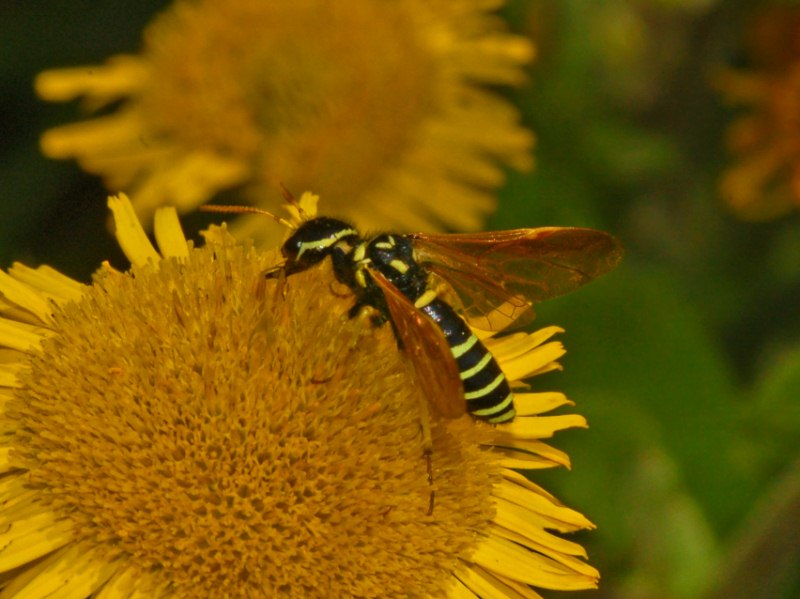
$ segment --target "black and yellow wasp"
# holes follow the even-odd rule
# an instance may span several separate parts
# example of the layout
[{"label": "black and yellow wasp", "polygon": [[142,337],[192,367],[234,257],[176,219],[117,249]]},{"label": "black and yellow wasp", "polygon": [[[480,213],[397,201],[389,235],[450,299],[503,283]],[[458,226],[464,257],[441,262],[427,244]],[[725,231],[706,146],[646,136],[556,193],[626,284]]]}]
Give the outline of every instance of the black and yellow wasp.
[{"label": "black and yellow wasp", "polygon": [[[418,384],[438,415],[453,419],[468,412],[475,418],[493,423],[508,422],[515,417],[513,395],[504,374],[491,353],[471,330],[468,323],[489,331],[521,326],[533,317],[532,304],[565,294],[615,268],[624,253],[618,240],[605,232],[590,229],[551,227],[462,234],[382,234],[366,237],[345,221],[327,217],[304,217],[298,226],[261,210],[242,207],[208,206],[204,209],[219,212],[261,212],[294,229],[281,248],[284,262],[266,276],[289,275],[303,271],[330,257],[336,278],[350,289],[356,299],[349,316],[354,317],[367,305],[374,309],[373,323],[379,325],[390,321],[400,346],[412,360]],[[440,297],[443,287],[450,293],[447,302]],[[287,201],[299,209],[297,202],[286,192]],[[426,455],[430,453],[430,440],[426,429]]]}]

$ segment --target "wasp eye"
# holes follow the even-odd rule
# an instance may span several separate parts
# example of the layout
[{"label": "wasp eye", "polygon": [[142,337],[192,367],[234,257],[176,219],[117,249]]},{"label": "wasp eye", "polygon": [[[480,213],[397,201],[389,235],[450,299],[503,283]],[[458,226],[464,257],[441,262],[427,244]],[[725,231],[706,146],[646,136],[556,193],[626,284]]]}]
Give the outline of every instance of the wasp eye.
[{"label": "wasp eye", "polygon": [[294,237],[290,237],[283,245],[281,248],[281,252],[284,257],[287,261],[296,261],[299,251],[299,242]]}]

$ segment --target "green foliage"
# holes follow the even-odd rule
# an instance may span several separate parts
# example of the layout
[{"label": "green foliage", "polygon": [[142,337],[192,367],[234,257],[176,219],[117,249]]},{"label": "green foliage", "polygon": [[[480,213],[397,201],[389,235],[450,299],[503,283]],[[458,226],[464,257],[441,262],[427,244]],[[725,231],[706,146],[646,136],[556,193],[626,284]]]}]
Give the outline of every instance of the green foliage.
[{"label": "green foliage", "polygon": [[[547,383],[567,391],[590,421],[590,430],[557,440],[573,457],[574,472],[536,474],[597,522],[599,531],[581,537],[604,574],[601,594],[612,598],[797,597],[798,550],[784,547],[773,529],[748,526],[755,513],[791,504],[792,486],[780,483],[800,449],[800,310],[800,239],[796,214],[776,223],[746,224],[731,219],[717,193],[717,181],[730,160],[721,147],[730,116],[710,89],[711,73],[741,51],[742,30],[751,14],[744,3],[614,1],[602,4],[533,2],[532,14],[548,20],[537,25],[543,55],[521,105],[538,138],[535,173],[512,177],[493,226],[573,225],[602,227],[617,234],[628,248],[623,268],[575,294],[539,307],[539,322],[565,326],[565,374],[553,375]],[[770,553],[762,538],[784,557],[770,567],[750,568],[758,581],[746,581],[739,564],[750,561],[749,546]],[[787,535],[800,535],[795,519],[786,517]],[[609,38],[609,27],[627,23],[617,39]]]}]

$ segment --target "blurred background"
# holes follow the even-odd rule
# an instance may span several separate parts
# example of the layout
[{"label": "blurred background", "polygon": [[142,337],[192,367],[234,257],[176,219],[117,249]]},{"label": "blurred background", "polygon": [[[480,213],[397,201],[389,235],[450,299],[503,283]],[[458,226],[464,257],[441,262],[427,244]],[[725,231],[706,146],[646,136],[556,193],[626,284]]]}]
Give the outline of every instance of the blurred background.
[{"label": "blurred background", "polygon": [[[598,524],[598,530],[578,536],[603,576],[600,592],[549,594],[554,597],[675,598],[797,598],[800,590],[800,214],[789,204],[761,211],[736,209],[721,191],[722,178],[748,172],[748,141],[757,136],[766,150],[800,133],[800,84],[791,87],[793,59],[800,70],[800,14],[791,3],[714,0],[512,0],[501,12],[514,32],[530,36],[538,52],[523,86],[505,93],[537,138],[531,172],[510,171],[487,229],[551,225],[596,227],[616,234],[627,249],[620,269],[574,294],[539,306],[537,324],[564,326],[565,370],[536,381],[537,388],[564,390],[590,422],[590,430],[562,433],[553,444],[571,454],[573,470],[543,471],[534,479]],[[123,269],[126,263],[107,230],[106,188],[72,162],[43,158],[37,143],[43,130],[80,119],[76,103],[44,103],[33,93],[33,77],[44,69],[102,63],[109,55],[137,52],[144,27],[167,1],[45,1],[0,4],[0,128],[0,267],[20,260],[32,266],[47,263],[84,282],[104,258]],[[800,170],[800,143],[754,187],[774,206],[776,193],[792,193],[794,172]],[[751,101],[736,83],[736,73],[763,75],[774,85],[773,105]],[[189,235],[211,219],[194,216],[186,220]],[[756,124],[739,119],[761,113]]]}]

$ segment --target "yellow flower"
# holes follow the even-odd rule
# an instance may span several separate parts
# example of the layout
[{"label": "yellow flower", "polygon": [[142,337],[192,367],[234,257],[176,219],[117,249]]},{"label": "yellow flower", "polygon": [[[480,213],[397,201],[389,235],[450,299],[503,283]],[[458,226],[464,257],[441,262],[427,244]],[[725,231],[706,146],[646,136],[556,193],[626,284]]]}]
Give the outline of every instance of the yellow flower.
[{"label": "yellow flower", "polygon": [[800,206],[800,50],[796,43],[800,28],[800,11],[795,7],[773,7],[753,22],[749,37],[752,71],[725,70],[717,79],[717,86],[730,103],[746,106],[749,110],[730,125],[727,139],[729,150],[738,158],[738,162],[728,169],[721,180],[721,193],[734,211],[743,218],[753,220],[766,220],[780,216]]},{"label": "yellow flower", "polygon": [[[183,238],[174,209],[159,209],[154,222],[159,251],[151,245],[126,197],[111,198],[119,243],[134,266],[125,274],[105,265],[87,287],[47,267],[33,269],[17,264],[0,276],[0,426],[0,597],[193,598],[226,597],[539,598],[528,586],[572,590],[596,587],[598,576],[579,545],[552,534],[593,527],[587,519],[562,504],[519,472],[569,464],[567,456],[541,441],[562,428],[586,426],[580,415],[541,415],[570,402],[559,392],[519,392],[516,421],[495,428],[470,419],[432,419],[434,512],[428,513],[431,489],[422,452],[419,409],[408,364],[396,346],[391,329],[344,317],[353,300],[331,293],[332,274],[328,265],[278,281],[262,276],[277,257],[234,242],[222,227],[209,231],[205,248],[196,249]],[[550,338],[560,330],[554,328],[488,342],[511,381],[555,369],[564,347]]]},{"label": "yellow flower", "polygon": [[[494,208],[493,190],[504,182],[503,166],[529,168],[533,135],[518,124],[518,112],[486,87],[520,83],[534,50],[528,39],[508,33],[494,11],[504,0],[352,0],[196,1],[179,0],[147,28],[141,54],[112,57],[105,65],[48,71],[39,75],[35,85],[42,98],[59,102],[81,97],[92,112],[119,102],[119,107],[90,120],[52,129],[42,137],[42,150],[52,158],[76,158],[86,170],[101,175],[111,191],[126,190],[140,217],[148,220],[156,206],[176,204],[181,211],[192,210],[223,190],[243,190],[244,200],[271,210],[279,204],[279,182],[291,189],[314,188],[324,196],[332,214],[357,220],[362,226],[414,230],[448,227],[463,230],[480,228],[483,217]],[[260,237],[270,230],[260,218],[242,217],[237,225],[241,234]]]}]

